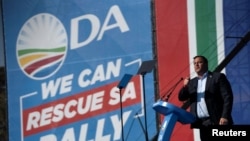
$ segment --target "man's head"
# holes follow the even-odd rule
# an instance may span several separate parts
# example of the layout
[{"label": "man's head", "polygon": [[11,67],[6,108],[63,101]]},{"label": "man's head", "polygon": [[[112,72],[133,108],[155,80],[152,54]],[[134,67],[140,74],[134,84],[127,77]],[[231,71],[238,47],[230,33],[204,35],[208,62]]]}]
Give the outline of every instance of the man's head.
[{"label": "man's head", "polygon": [[207,61],[206,57],[199,55],[195,56],[193,59],[194,68],[195,72],[199,75],[197,76],[202,76],[204,73],[208,71],[208,59]]}]

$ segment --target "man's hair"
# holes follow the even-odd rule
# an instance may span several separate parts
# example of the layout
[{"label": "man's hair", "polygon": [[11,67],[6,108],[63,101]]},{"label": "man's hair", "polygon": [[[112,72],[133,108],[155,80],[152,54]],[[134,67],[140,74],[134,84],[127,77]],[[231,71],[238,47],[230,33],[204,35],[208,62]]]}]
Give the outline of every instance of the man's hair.
[{"label": "man's hair", "polygon": [[206,57],[201,55],[198,55],[196,56],[192,59],[201,58],[202,58],[204,62],[204,63],[208,64],[208,61]]}]

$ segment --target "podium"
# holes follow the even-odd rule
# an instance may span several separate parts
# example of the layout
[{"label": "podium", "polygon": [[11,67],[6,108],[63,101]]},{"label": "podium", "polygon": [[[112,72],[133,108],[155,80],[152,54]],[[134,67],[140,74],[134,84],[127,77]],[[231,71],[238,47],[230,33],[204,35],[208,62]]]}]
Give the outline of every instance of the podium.
[{"label": "podium", "polygon": [[160,133],[159,133],[157,141],[169,141],[176,122],[179,122],[183,124],[187,124],[191,123],[195,121],[195,117],[190,113],[174,105],[164,101],[162,101],[160,100],[153,104],[153,109],[157,112],[163,115],[164,115],[164,119],[161,125]]}]

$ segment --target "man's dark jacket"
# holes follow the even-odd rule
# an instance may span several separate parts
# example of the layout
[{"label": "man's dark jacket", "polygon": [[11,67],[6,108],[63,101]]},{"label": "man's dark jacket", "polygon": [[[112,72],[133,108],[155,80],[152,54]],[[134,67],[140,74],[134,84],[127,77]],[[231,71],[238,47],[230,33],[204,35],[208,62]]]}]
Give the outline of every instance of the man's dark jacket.
[{"label": "man's dark jacket", "polygon": [[[233,120],[231,115],[233,103],[233,95],[230,83],[226,77],[223,73],[213,72],[208,71],[206,86],[205,91],[205,100],[207,107],[208,112],[210,116],[211,121],[216,125],[218,125],[221,117],[226,118],[227,118],[229,122],[227,123],[232,124],[233,124]],[[198,77],[194,77],[196,78],[191,79],[186,87],[183,87],[180,91],[178,97],[180,101],[190,100],[190,111],[196,118],[197,116],[196,112],[197,98],[197,93]],[[191,124],[191,127],[196,128],[196,124],[195,122]]]}]

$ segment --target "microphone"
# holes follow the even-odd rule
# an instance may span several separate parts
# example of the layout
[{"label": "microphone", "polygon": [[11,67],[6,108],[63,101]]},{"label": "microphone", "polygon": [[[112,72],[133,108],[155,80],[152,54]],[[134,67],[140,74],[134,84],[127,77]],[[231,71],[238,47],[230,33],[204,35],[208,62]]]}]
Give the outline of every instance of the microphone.
[{"label": "microphone", "polygon": [[163,95],[160,99],[164,101],[168,101],[173,92],[178,85],[183,79],[183,77],[181,77],[181,79],[176,83],[174,84],[176,85],[174,85],[169,89],[167,93]]}]

